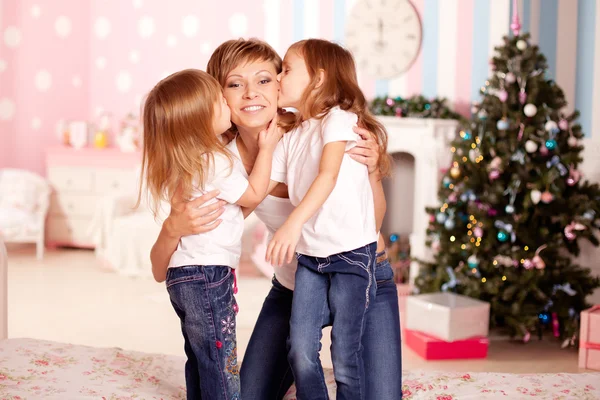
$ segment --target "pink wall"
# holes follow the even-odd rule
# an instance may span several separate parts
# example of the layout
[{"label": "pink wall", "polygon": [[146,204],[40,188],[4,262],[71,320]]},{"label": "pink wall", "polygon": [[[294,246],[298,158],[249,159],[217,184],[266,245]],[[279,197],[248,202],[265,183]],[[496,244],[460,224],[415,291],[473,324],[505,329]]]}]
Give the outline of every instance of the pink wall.
[{"label": "pink wall", "polygon": [[[43,149],[57,142],[56,125],[59,118],[74,119],[88,118],[89,88],[87,84],[90,74],[89,41],[90,3],[86,1],[52,0],[52,7],[49,2],[38,2],[30,0],[11,1],[0,1],[0,29],[4,33],[0,42],[0,59],[5,67],[0,74],[0,136],[3,150],[0,154],[0,165],[22,168],[43,172]],[[82,83],[78,87],[72,83],[76,75]]]}]

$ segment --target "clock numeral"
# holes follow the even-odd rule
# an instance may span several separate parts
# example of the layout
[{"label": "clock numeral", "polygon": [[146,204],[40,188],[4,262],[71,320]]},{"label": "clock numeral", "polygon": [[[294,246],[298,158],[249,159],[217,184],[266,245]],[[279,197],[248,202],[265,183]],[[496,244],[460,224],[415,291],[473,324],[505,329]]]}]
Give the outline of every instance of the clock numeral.
[{"label": "clock numeral", "polygon": [[413,15],[408,15],[410,16],[405,17],[403,21],[406,23],[407,22],[408,22],[413,19]]},{"label": "clock numeral", "polygon": [[413,34],[408,34],[405,36],[407,39],[414,40],[416,39],[416,36]]}]

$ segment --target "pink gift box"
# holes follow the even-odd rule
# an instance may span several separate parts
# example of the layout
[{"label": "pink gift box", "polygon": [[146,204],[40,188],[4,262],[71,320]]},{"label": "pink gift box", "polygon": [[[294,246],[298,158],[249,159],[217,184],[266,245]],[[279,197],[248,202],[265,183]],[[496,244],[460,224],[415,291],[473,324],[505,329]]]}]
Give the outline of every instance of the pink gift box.
[{"label": "pink gift box", "polygon": [[403,339],[407,346],[415,352],[421,357],[427,360],[462,359],[472,359],[485,358],[487,355],[489,341],[487,337],[475,337],[467,339],[450,342],[439,339],[422,332],[406,329],[404,335]]},{"label": "pink gift box", "polygon": [[580,324],[579,357],[579,366],[580,368],[600,370],[600,305],[596,305],[591,308],[581,312]]}]

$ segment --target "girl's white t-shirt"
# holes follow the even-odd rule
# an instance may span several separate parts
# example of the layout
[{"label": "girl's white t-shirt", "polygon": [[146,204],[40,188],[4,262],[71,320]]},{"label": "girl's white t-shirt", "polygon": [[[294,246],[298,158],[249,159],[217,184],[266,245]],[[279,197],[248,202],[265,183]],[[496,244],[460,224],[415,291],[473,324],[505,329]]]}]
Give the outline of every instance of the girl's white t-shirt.
[{"label": "girl's white t-shirt", "polygon": [[[221,190],[218,198],[228,202],[223,213],[220,218],[222,222],[218,227],[209,232],[185,236],[180,239],[177,249],[171,257],[168,268],[192,265],[222,265],[237,269],[241,253],[241,241],[244,228],[244,220],[241,207],[235,204],[245,192],[249,184],[244,168],[238,156],[232,157],[233,164],[225,155],[214,153],[214,160],[207,175],[205,186],[203,190],[198,189],[192,195],[193,199],[215,189]],[[214,199],[204,205],[212,204],[218,200]]]},{"label": "girl's white t-shirt", "polygon": [[[378,236],[375,221],[373,195],[366,166],[352,159],[349,155],[345,153],[340,169],[335,187],[323,205],[304,225],[296,251],[301,254],[317,257],[324,257],[349,251],[377,241]],[[313,119],[307,120],[299,127],[284,135],[274,153],[271,177],[275,181],[287,183],[291,204],[297,206],[301,202],[318,174],[323,149],[326,144],[338,141],[347,141],[346,150],[355,146],[359,137],[352,129],[357,123],[357,115],[335,107],[321,120]]]},{"label": "girl's white t-shirt", "polygon": [[[256,215],[266,226],[269,236],[269,242],[272,236],[288,218],[294,208],[289,199],[268,195],[259,205],[254,211]],[[280,267],[274,267],[274,273],[278,281],[285,287],[291,290],[294,290],[295,273],[298,266],[295,257],[290,264],[285,264]],[[241,158],[237,143],[237,137],[226,146],[237,158]],[[242,167],[243,174],[247,177],[246,170]]]}]

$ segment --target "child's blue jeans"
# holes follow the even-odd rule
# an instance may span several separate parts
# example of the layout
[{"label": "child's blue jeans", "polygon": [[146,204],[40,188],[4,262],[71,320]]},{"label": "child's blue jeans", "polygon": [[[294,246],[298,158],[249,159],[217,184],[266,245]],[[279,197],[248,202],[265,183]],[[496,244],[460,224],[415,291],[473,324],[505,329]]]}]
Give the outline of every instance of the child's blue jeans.
[{"label": "child's blue jeans", "polygon": [[236,400],[240,399],[240,383],[237,359],[236,328],[236,306],[233,290],[234,276],[231,268],[224,266],[182,266],[168,269],[166,283],[171,302],[181,321],[181,326],[184,339],[184,347],[187,358],[185,369],[187,399]]},{"label": "child's blue jeans", "polygon": [[328,395],[319,355],[323,327],[332,319],[332,358],[337,388],[337,399],[365,399],[365,374],[362,355],[363,351],[362,339],[368,305],[375,299],[376,285],[374,273],[376,242],[366,246],[350,251],[322,258],[298,254],[298,263],[292,307],[288,358],[295,378],[298,399],[327,400]]}]

